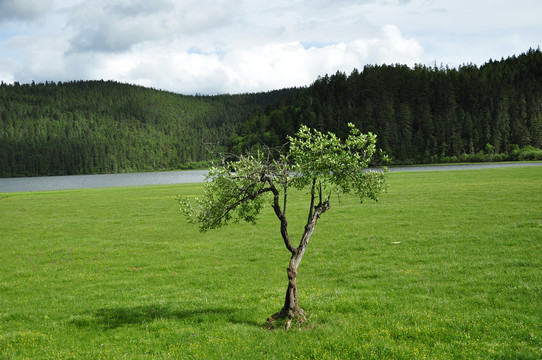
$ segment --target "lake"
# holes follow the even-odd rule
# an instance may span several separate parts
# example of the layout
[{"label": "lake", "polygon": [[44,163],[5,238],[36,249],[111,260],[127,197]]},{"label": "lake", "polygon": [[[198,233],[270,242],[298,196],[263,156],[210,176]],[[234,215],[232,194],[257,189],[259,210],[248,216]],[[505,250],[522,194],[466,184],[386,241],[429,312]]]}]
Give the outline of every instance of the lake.
[{"label": "lake", "polygon": [[157,172],[135,173],[87,175],[53,176],[12,178],[4,178],[0,179],[0,192],[14,192],[55,190],[78,189],[110,187],[137,186],[152,185],[203,182],[208,172],[207,170],[192,170],[190,171],[179,171]]},{"label": "lake", "polygon": [[[94,188],[111,187],[138,186],[168,184],[192,183],[203,182],[208,171],[206,170],[191,170],[189,171],[179,171],[136,173],[92,175],[52,176],[34,177],[8,178],[0,178],[0,192],[15,192],[38,191]],[[542,162],[530,162],[528,163],[493,163],[458,165],[437,165],[415,166],[406,166],[390,167],[390,172],[446,171],[457,170],[466,170],[507,167],[532,166],[542,166]]]}]

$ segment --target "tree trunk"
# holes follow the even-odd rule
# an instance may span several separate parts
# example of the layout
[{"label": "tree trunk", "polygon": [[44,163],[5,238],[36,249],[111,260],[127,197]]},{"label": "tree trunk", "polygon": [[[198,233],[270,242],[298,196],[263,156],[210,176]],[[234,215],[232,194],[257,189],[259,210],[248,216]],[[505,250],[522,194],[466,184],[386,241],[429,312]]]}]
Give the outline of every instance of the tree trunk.
[{"label": "tree trunk", "polygon": [[301,259],[296,256],[296,254],[293,254],[287,269],[288,281],[288,285],[285,296],[284,305],[282,309],[267,319],[268,324],[270,325],[276,321],[274,320],[281,319],[286,320],[286,329],[290,328],[292,320],[294,320],[299,323],[303,323],[306,319],[304,311],[298,304],[296,279],[297,277],[297,267]]},{"label": "tree trunk", "polygon": [[322,201],[322,190],[320,187],[320,203],[314,207],[316,179],[313,181],[311,201],[307,223],[298,248],[294,248],[291,244],[286,230],[287,224],[284,214],[280,211],[280,207],[278,203],[278,192],[275,192],[274,208],[277,215],[281,222],[281,230],[286,246],[292,254],[287,270],[288,280],[288,285],[285,297],[284,305],[282,309],[267,319],[268,326],[272,326],[275,321],[279,319],[287,321],[285,325],[287,330],[291,327],[292,319],[301,324],[306,320],[305,312],[298,304],[296,279],[298,274],[297,270],[308,244],[320,215],[329,209],[329,200]]},{"label": "tree trunk", "polygon": [[287,313],[289,318],[293,318],[295,314],[296,309],[299,308],[297,300],[297,286],[296,282],[297,274],[297,268],[292,258],[289,265],[287,269],[288,281],[288,285],[286,293],[284,305],[282,311]]},{"label": "tree trunk", "polygon": [[296,279],[298,274],[297,270],[315,227],[320,214],[330,207],[327,203],[324,205],[317,207],[317,211],[313,213],[310,220],[307,224],[299,246],[293,252],[287,269],[288,281],[288,285],[285,297],[284,305],[282,309],[266,320],[270,326],[276,319],[287,319],[286,324],[286,329],[290,328],[292,320],[294,320],[299,323],[303,323],[306,319],[305,312],[298,304]]}]

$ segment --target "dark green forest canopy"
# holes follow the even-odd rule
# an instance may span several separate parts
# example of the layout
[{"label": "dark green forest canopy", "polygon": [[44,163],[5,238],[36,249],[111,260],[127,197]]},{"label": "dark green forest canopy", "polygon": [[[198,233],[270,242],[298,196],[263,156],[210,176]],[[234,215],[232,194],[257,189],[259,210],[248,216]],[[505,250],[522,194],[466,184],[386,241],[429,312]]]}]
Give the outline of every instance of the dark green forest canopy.
[{"label": "dark green forest canopy", "polygon": [[[302,124],[321,130],[331,131],[343,137],[348,130],[347,124],[351,122],[364,132],[372,131],[378,135],[379,145],[398,163],[420,163],[499,160],[516,160],[522,157],[542,156],[541,152],[528,147],[542,147],[542,54],[540,49],[531,50],[526,53],[497,61],[490,61],[479,68],[474,65],[464,65],[457,69],[416,66],[412,68],[402,65],[365,66],[362,72],[355,70],[349,75],[339,72],[333,75],[321,77],[309,87],[286,95],[273,107],[244,125],[243,131],[244,137],[238,141],[238,149],[251,147],[262,140],[269,145],[279,145]],[[524,152],[518,150],[527,147]]]},{"label": "dark green forest canopy", "polygon": [[0,177],[46,175],[82,174],[179,169],[203,164],[214,156],[206,148],[224,151],[230,146],[230,140],[241,124],[291,90],[283,90],[254,94],[210,96],[188,96],[110,81],[77,81],[65,83],[25,84],[0,85]]},{"label": "dark green forest canopy", "polygon": [[531,147],[542,148],[542,52],[531,49],[526,53],[497,61],[490,61],[482,66],[466,65],[457,68],[395,65],[365,66],[362,71],[355,70],[349,75],[339,72],[319,78],[309,87],[252,94],[207,96],[188,96],[111,81],[77,81],[65,83],[0,84],[0,177],[42,175],[81,174],[179,169],[212,160],[214,156],[206,147],[225,152],[242,152],[263,144],[270,146],[281,145],[303,125],[345,136],[350,121],[363,131],[377,133],[380,146],[398,163],[429,163],[439,161],[528,159],[542,155]]}]

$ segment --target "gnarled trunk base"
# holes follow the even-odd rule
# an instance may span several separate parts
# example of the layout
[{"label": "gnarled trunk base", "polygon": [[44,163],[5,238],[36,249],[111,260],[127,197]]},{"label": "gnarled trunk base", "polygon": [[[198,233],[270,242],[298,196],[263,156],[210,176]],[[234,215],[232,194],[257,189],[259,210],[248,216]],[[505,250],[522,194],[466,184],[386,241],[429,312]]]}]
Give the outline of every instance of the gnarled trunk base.
[{"label": "gnarled trunk base", "polygon": [[289,281],[286,293],[284,306],[280,311],[274,314],[267,319],[267,323],[270,328],[276,328],[282,326],[283,322],[287,331],[291,326],[293,321],[296,323],[301,324],[307,319],[304,310],[298,305],[297,298],[297,283],[296,285],[297,270],[295,261],[296,257],[294,255],[287,270]]},{"label": "gnarled trunk base", "polygon": [[306,321],[306,316],[304,311],[301,307],[297,306],[293,309],[284,309],[274,314],[267,319],[267,326],[270,328],[276,328],[284,326],[286,330],[290,329],[292,322],[300,325]]}]

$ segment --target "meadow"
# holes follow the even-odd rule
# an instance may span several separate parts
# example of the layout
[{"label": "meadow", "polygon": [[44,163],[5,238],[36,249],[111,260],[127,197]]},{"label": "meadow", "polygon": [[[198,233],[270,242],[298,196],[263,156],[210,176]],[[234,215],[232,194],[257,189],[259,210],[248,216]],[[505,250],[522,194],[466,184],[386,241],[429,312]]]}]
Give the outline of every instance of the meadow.
[{"label": "meadow", "polygon": [[[298,271],[299,303],[310,315],[303,327],[270,330],[264,325],[267,317],[281,308],[287,284],[286,269],[290,257],[279,234],[279,225],[270,207],[263,212],[258,225],[240,224],[201,234],[182,217],[174,197],[179,194],[197,195],[203,190],[200,184],[17,193],[0,193],[0,359],[497,359],[542,359],[542,167],[389,174],[389,191],[376,203],[343,196],[320,220]],[[298,238],[306,216],[306,193],[292,193],[289,223],[292,236]]]}]

